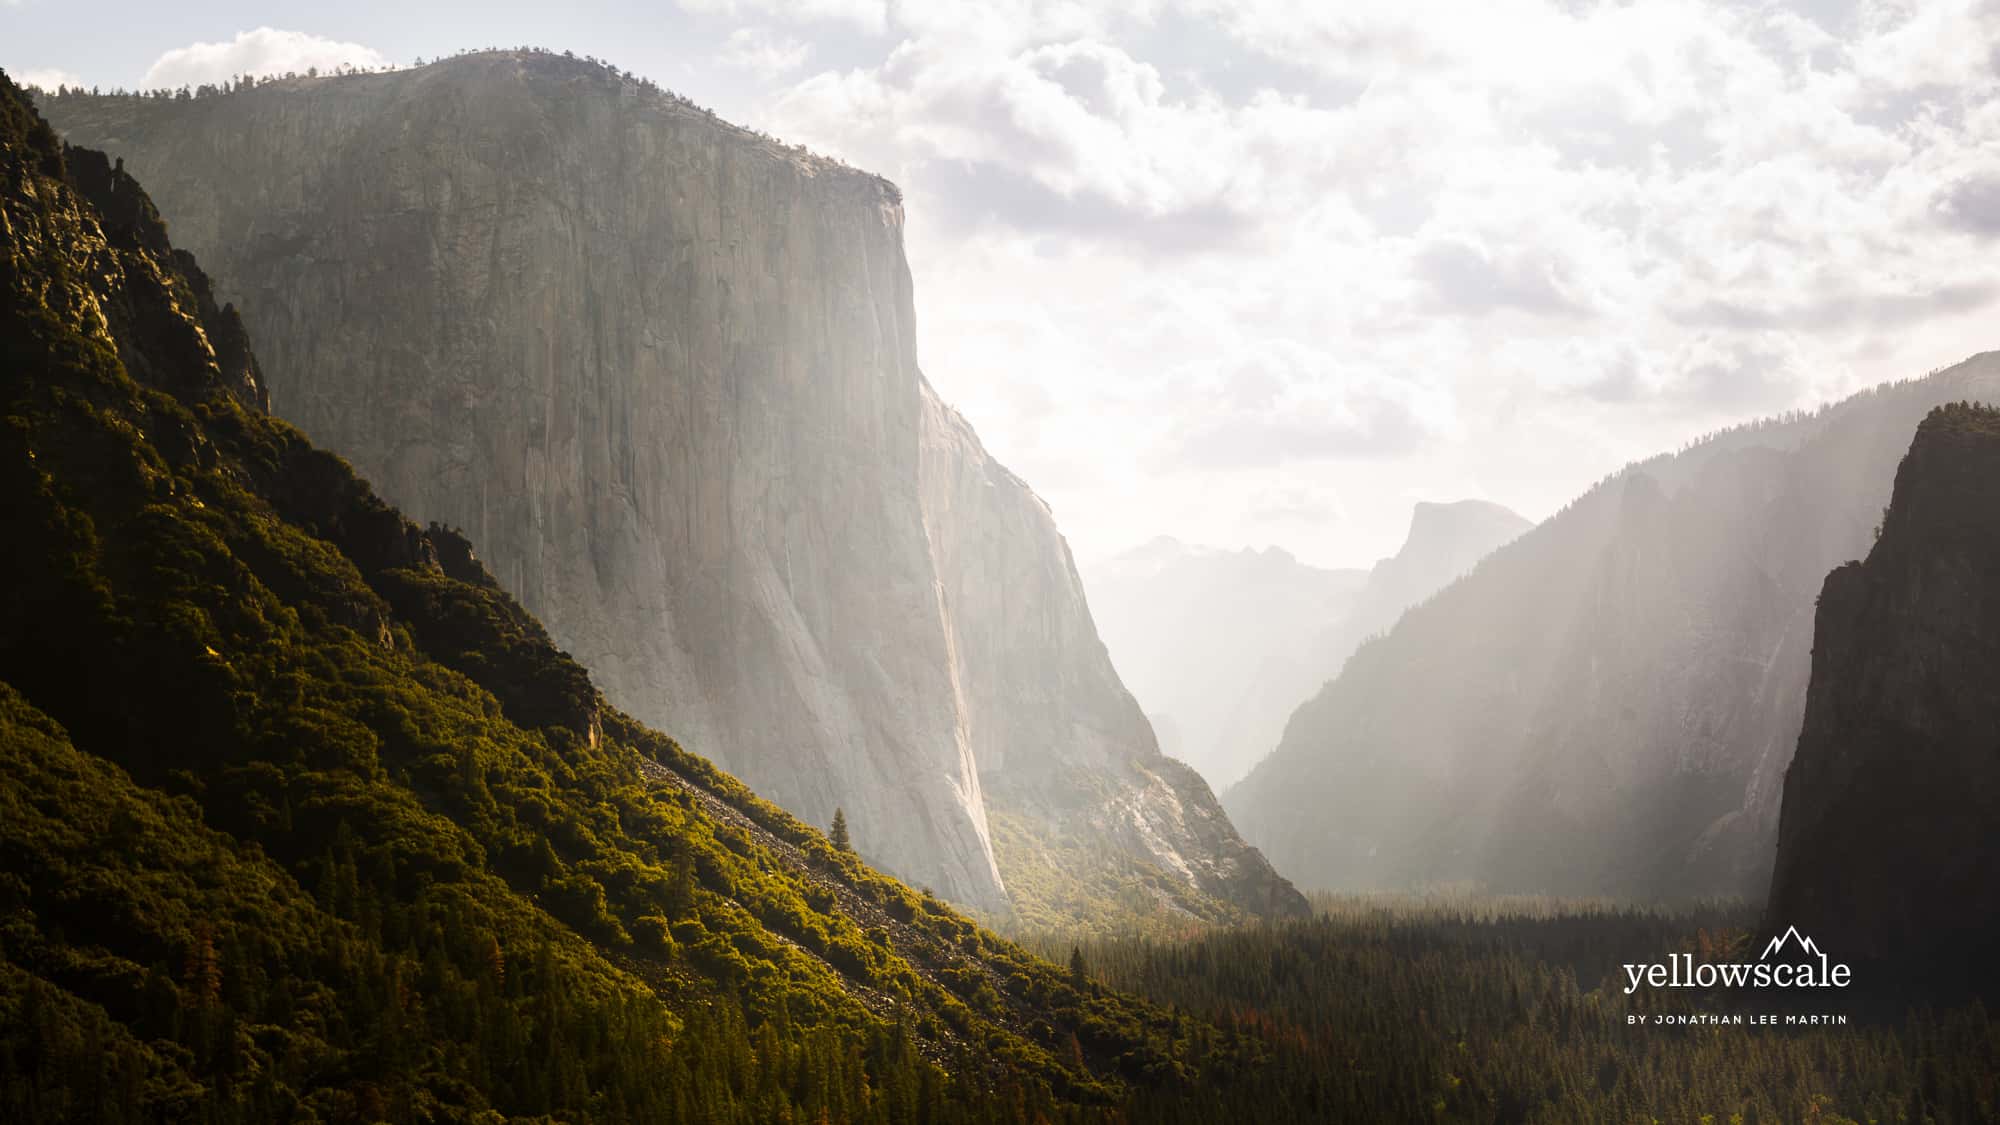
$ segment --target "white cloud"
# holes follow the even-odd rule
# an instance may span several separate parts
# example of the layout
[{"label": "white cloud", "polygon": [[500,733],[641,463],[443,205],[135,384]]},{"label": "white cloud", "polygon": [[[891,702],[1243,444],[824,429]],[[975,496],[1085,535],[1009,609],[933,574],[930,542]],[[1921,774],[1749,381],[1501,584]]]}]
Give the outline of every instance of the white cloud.
[{"label": "white cloud", "polygon": [[1106,554],[1162,533],[1228,547],[1279,542],[1312,562],[1365,564],[1395,548],[1413,500],[1482,496],[1542,516],[1618,466],[1749,415],[1798,406],[1990,348],[2000,284],[1987,281],[2000,223],[2000,27],[1992,0],[1620,0],[1372,0],[1312,5],[1276,0],[680,0],[715,30],[730,83],[755,82],[753,125],[890,176],[904,188],[923,366],[994,450],[1047,496],[1080,554]]},{"label": "white cloud", "polygon": [[1878,3],[1867,9],[1873,32],[1855,41],[1850,52],[1855,72],[1861,81],[1892,89],[1932,87],[1955,88],[1994,80],[1993,51],[1996,30],[2000,30],[2000,13],[1986,0],[1915,0],[1907,3]]},{"label": "white cloud", "polygon": [[809,24],[818,23],[847,24],[866,31],[880,32],[886,27],[890,5],[888,0],[679,0],[679,6],[686,11],[698,14],[736,18],[754,16],[791,20]]},{"label": "white cloud", "polygon": [[725,65],[745,70],[761,78],[770,79],[796,71],[805,64],[811,53],[810,45],[797,39],[777,36],[767,29],[756,27],[745,27],[732,32],[725,41],[717,58]]},{"label": "white cloud", "polygon": [[1233,110],[1208,97],[1173,98],[1158,70],[1113,44],[1088,40],[1048,43],[1015,50],[968,50],[955,38],[906,40],[878,70],[817,74],[783,95],[775,108],[781,128],[794,135],[828,138],[859,160],[937,184],[938,215],[971,227],[989,224],[1171,249],[1205,246],[1246,233],[1245,215],[1257,202],[1239,173],[1256,170],[1245,149],[1268,139],[1255,125],[1256,109]]},{"label": "white cloud", "polygon": [[58,68],[34,68],[10,73],[10,77],[19,85],[39,88],[43,90],[52,91],[62,86],[70,86],[79,87],[84,85],[83,79],[75,73]]},{"label": "white cloud", "polygon": [[262,27],[238,33],[232,40],[224,42],[198,42],[166,51],[155,60],[141,80],[142,88],[169,88],[219,82],[241,75],[262,76],[333,70],[343,65],[365,68],[387,67],[389,60],[379,52],[360,44],[332,40],[297,31]]}]

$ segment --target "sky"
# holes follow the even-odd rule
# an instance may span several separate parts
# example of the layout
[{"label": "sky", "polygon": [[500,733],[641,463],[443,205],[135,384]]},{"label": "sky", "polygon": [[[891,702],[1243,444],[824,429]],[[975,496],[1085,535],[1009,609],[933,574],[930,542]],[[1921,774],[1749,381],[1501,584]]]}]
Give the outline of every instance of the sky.
[{"label": "sky", "polygon": [[1099,558],[1162,534],[1223,548],[1279,546],[1322,566],[1366,565],[1396,550],[1415,500],[1489,499],[1540,520],[1609,472],[1719,427],[1933,370],[1999,344],[2000,0],[1739,2],[1530,0],[1353,2],[824,0],[438,4],[148,3],[0,0],[0,66],[22,80],[133,87],[338,64],[403,65],[467,47],[535,45],[596,56],[649,77],[732,119],[888,176],[904,188],[922,368],[995,453],[1044,496],[1080,559]]}]

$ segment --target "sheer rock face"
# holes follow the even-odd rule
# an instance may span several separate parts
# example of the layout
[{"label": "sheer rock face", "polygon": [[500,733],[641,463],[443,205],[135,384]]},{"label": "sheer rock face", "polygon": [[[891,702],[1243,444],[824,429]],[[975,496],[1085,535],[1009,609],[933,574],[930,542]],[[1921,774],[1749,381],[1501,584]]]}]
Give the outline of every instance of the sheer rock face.
[{"label": "sheer rock face", "polygon": [[2000,356],[1986,354],[1924,379],[1885,387],[1815,413],[1741,428],[1620,472],[1502,549],[1350,657],[1341,675],[1294,715],[1278,750],[1224,797],[1234,823],[1288,875],[1306,886],[1359,888],[1470,880],[1505,889],[1650,897],[1759,894],[1769,883],[1783,773],[1798,740],[1813,642],[1813,603],[1827,570],[1866,551],[1910,431],[1933,405],[2000,392]]},{"label": "sheer rock face", "polygon": [[2000,852],[1993,830],[2000,813],[2000,616],[2000,411],[1952,405],[1925,419],[1895,477],[1894,496],[1868,558],[1831,571],[1820,596],[1803,728],[1784,782],[1782,816],[1766,920],[1775,933],[1795,925],[1836,959],[1858,962],[1857,982],[1879,988],[1891,981],[1976,988],[1992,996],[2000,970],[1989,962],[2000,931]]},{"label": "sheer rock face", "polygon": [[[494,572],[628,712],[675,735],[804,818],[823,825],[842,806],[863,856],[960,902],[998,910],[1008,902],[989,838],[976,745],[1009,743],[974,723],[924,515],[919,472],[924,416],[899,194],[886,181],[790,150],[583,61],[503,51],[391,74],[296,80],[190,101],[74,97],[45,99],[44,112],[68,137],[123,156],[226,295],[245,307],[278,413],[346,456],[404,511],[465,529]],[[1090,761],[1099,750],[1059,744],[1048,752]]]}]

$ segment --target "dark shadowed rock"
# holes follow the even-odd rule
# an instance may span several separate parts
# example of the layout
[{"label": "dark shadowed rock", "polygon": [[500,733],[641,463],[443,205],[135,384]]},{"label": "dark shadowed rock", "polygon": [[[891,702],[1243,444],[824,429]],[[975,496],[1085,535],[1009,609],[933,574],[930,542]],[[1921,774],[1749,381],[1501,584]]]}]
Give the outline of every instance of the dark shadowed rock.
[{"label": "dark shadowed rock", "polygon": [[2000,411],[1955,404],[1926,417],[1896,475],[1894,495],[1868,558],[1832,570],[1819,599],[1810,683],[1797,751],[1788,770],[1766,923],[1775,933],[1795,925],[1832,956],[1857,963],[1857,982],[1869,988],[1974,989],[1991,997],[2000,978],[2000,838],[2000,505]]}]

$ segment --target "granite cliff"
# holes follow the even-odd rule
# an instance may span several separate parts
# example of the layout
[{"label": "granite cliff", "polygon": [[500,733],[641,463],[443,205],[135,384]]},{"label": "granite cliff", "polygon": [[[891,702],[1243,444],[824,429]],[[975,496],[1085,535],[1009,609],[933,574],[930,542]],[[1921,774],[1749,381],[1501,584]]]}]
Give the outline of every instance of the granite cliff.
[{"label": "granite cliff", "polygon": [[1856,963],[1857,983],[1870,991],[1910,985],[1954,991],[1968,987],[1991,997],[2000,976],[1990,957],[2000,937],[2000,848],[1992,831],[2000,812],[2000,691],[1992,672],[2000,658],[2000,410],[1952,404],[1925,418],[1895,476],[1894,494],[1866,561],[1847,563],[1828,574],[1818,603],[1810,682],[1797,750],[1787,771],[1767,919],[1774,932],[1795,925],[1832,957]]},{"label": "granite cliff", "polygon": [[1888,495],[1888,481],[1918,419],[1939,402],[1991,396],[2000,383],[2000,356],[1987,354],[1921,379],[1886,386],[1816,411],[1744,426],[1624,469],[1499,551],[1355,652],[1337,678],[1293,716],[1280,747],[1224,798],[1234,822],[1290,877],[1312,887],[1377,887],[1466,880],[1508,889],[1647,897],[1759,894],[1769,883],[1783,773],[1799,734],[1812,648],[1813,600],[1828,569],[1865,551]]},{"label": "granite cliff", "polygon": [[[396,73],[291,80],[188,100],[77,96],[44,98],[48,119],[71,139],[113,152],[144,178],[180,243],[202,256],[220,291],[244,306],[271,380],[272,409],[346,455],[406,512],[465,530],[497,576],[627,711],[684,739],[799,816],[824,825],[842,807],[863,856],[955,900],[994,911],[1024,907],[991,840],[990,812],[1038,827],[1066,814],[1031,802],[996,810],[984,789],[1017,737],[993,709],[1002,701],[1053,715],[1043,753],[1136,800],[1111,759],[1165,769],[1143,721],[1099,729],[1068,717],[1081,699],[1109,714],[1129,702],[1115,678],[1073,662],[1098,651],[1084,606],[1056,580],[1004,591],[1009,619],[954,618],[954,589],[1008,529],[983,523],[994,512],[928,513],[925,498],[953,492],[931,481],[987,469],[941,463],[929,451],[963,448],[938,434],[917,367],[899,193],[890,183],[723,123],[688,103],[592,63],[538,52],[487,52]],[[1225,913],[1224,901],[1290,900],[1291,890],[1249,851],[1229,895],[1210,896],[1192,872],[1240,844],[1204,787],[1173,790],[1222,834],[1211,841],[1150,810],[1133,814],[1162,847],[1135,853],[1126,832],[1093,842],[1102,853],[1139,865],[1169,909]],[[1007,642],[1046,666],[1048,681],[996,686],[1007,673],[956,647],[1037,622],[1060,626]],[[1062,544],[1043,512],[1035,543],[1006,549],[1049,552]],[[1021,571],[1041,578],[1069,573],[1065,553]]]},{"label": "granite cliff", "polygon": [[996,854],[1025,920],[1046,925],[1089,917],[1093,903],[1113,902],[1142,915],[1182,901],[1181,885],[1254,916],[1296,913],[1302,903],[1290,885],[1272,877],[1262,856],[1241,841],[1199,773],[1159,752],[1149,721],[1121,682],[1094,628],[1081,581],[1046,505],[1018,478],[988,455],[969,425],[925,385],[922,469],[925,518],[945,609],[954,680],[986,798]]},{"label": "granite cliff", "polygon": [[1265,1084],[1264,1052],[1233,1024],[1189,1018],[1079,978],[885,875],[612,705],[449,529],[409,522],[340,459],[267,412],[246,336],[131,177],[100,154],[62,144],[0,71],[0,992],[0,1122],[369,1122],[1155,1121],[1177,1118],[1193,1092],[1241,1104]]}]

